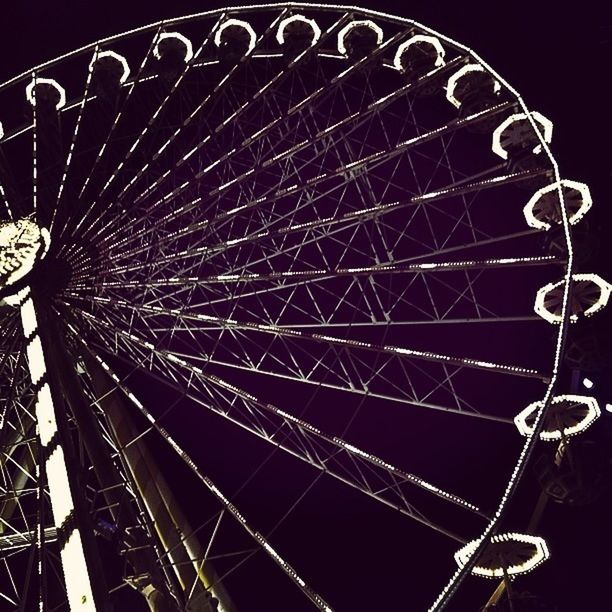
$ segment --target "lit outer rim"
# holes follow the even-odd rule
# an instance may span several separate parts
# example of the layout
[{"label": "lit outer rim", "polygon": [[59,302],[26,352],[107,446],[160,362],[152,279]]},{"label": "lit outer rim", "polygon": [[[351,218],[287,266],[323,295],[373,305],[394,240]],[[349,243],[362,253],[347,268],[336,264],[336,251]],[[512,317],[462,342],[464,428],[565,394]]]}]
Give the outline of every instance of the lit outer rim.
[{"label": "lit outer rim", "polygon": [[320,28],[314,19],[307,18],[300,14],[296,14],[282,20],[279,25],[276,35],[276,39],[279,45],[283,45],[285,42],[285,29],[290,23],[299,22],[305,23],[311,27],[313,34],[310,44],[311,46],[317,43],[321,35],[321,31]]},{"label": "lit outer rim", "polygon": [[[467,64],[461,68],[450,77],[447,83],[447,92],[446,96],[447,100],[457,108],[461,107],[461,103],[454,95],[457,84],[461,78],[472,72],[487,72],[480,64]],[[494,93],[497,94],[501,91],[501,85],[498,80],[494,80],[493,89]]]},{"label": "lit outer rim", "polygon": [[[437,610],[446,605],[465,577],[469,574],[478,556],[497,529],[505,513],[506,508],[516,489],[535,446],[543,423],[544,410],[550,401],[558,380],[562,353],[566,337],[569,289],[574,257],[567,215],[565,206],[561,206],[562,224],[568,253],[562,304],[562,323],[557,334],[554,358],[552,364],[552,373],[543,400],[543,405],[534,421],[534,432],[526,438],[505,490],[495,511],[480,537],[477,545],[463,566],[456,570],[428,610]],[[356,11],[373,18],[380,18],[402,26],[415,27],[436,37],[470,56],[475,62],[479,63],[503,85],[515,98],[540,141],[540,145],[550,161],[555,181],[561,180],[558,165],[540,131],[534,117],[534,113],[530,112],[520,94],[476,53],[468,47],[418,22],[381,12],[352,5],[309,4],[300,2],[286,4],[280,3],[233,7],[229,10],[233,13],[249,13],[266,10],[278,10],[282,8],[296,8],[334,12],[343,11]],[[109,37],[79,48],[22,73],[0,85],[0,91],[24,79],[34,71],[45,69],[78,54],[94,50],[96,46],[110,43],[126,37],[199,19],[220,17],[228,13],[227,7],[215,10],[191,14],[177,19],[156,22]],[[559,189],[559,198],[563,203],[563,192]]]},{"label": "lit outer rim", "polygon": [[[571,437],[576,435],[584,431],[602,414],[597,400],[593,397],[568,394],[557,396],[552,400],[551,405],[565,401],[569,401],[586,405],[588,409],[587,413],[584,418],[575,425],[564,429],[563,431],[558,430],[550,431],[543,430],[540,434],[540,439],[544,441],[553,441],[560,440],[562,436]],[[541,407],[541,402],[537,401],[529,405],[517,415],[515,416],[514,421],[518,431],[524,436],[528,436],[534,431],[527,423],[527,418]]]},{"label": "lit outer rim", "polygon": [[89,68],[90,71],[93,71],[96,63],[101,59],[106,57],[113,58],[121,64],[123,70],[121,76],[119,80],[121,84],[126,82],[130,74],[130,70],[129,65],[125,57],[111,50],[104,50],[106,51],[101,51],[95,54],[90,63]]},{"label": "lit outer rim", "polygon": [[[519,113],[512,115],[504,120],[494,131],[493,136],[492,151],[504,160],[508,160],[508,153],[501,145],[501,135],[506,128],[514,122],[527,119],[529,114],[532,116],[528,119],[538,135],[538,139],[540,139],[540,144],[536,145],[532,151],[534,153],[538,153],[542,151],[542,139],[547,145],[552,141],[553,124],[550,120],[537,111],[532,111],[531,113]],[[540,138],[541,128],[544,131],[543,138]],[[534,119],[539,124],[539,128],[534,125]]]},{"label": "lit outer rim", "polygon": [[[401,63],[401,57],[410,46],[416,43],[423,42],[430,44],[436,49],[437,57],[434,66],[439,67],[445,65],[445,50],[442,46],[438,37],[436,36],[417,34],[400,44],[394,57],[393,65],[398,71],[403,72],[403,69]],[[415,25],[421,26],[415,22]]]},{"label": "lit outer rim", "polygon": [[[572,274],[573,281],[590,281],[597,285],[600,289],[601,293],[599,300],[583,312],[582,316],[589,317],[597,312],[606,306],[610,297],[612,290],[612,285],[608,283],[599,275],[590,273]],[[546,297],[549,292],[559,287],[566,281],[562,280],[553,283],[549,283],[538,290],[534,306],[534,309],[537,314],[547,321],[554,324],[558,324],[565,320],[564,315],[555,315],[546,309],[545,304]],[[573,323],[578,320],[578,315],[570,315],[568,320]]]},{"label": "lit outer rim", "polygon": [[[541,537],[510,532],[493,536],[490,542],[501,542],[511,540],[523,543],[532,544],[535,548],[534,555],[529,559],[523,563],[506,568],[507,575],[518,575],[530,572],[536,567],[549,558],[550,554],[546,542]],[[478,545],[478,539],[470,542],[454,554],[457,565],[464,566],[476,549]],[[504,572],[501,568],[493,570],[475,565],[472,569],[472,573],[481,576],[489,578],[504,578]]]},{"label": "lit outer rim", "polygon": [[161,32],[158,36],[153,50],[153,54],[156,59],[161,59],[161,55],[159,51],[159,46],[162,40],[173,38],[180,41],[186,48],[186,52],[184,60],[187,64],[194,56],[191,40],[179,32]]},{"label": "lit outer rim", "polygon": [[382,28],[377,24],[370,20],[366,19],[359,20],[354,20],[345,25],[338,33],[337,46],[338,52],[345,56],[348,56],[348,50],[346,49],[345,42],[346,37],[352,29],[359,27],[366,27],[372,30],[377,35],[377,46],[382,43],[384,35]]},{"label": "lit outer rim", "polygon": [[214,39],[214,43],[218,48],[221,44],[223,31],[229,27],[235,26],[243,28],[249,34],[249,45],[247,53],[248,54],[254,49],[257,36],[251,25],[246,21],[233,18],[227,18],[220,26],[215,33]]},{"label": "lit outer rim", "polygon": [[559,187],[565,187],[577,190],[581,193],[582,199],[582,204],[578,210],[568,219],[569,223],[573,225],[577,224],[592,207],[592,197],[588,186],[584,183],[566,179],[563,179],[557,183],[556,182],[538,189],[525,206],[523,212],[528,225],[536,229],[549,230],[553,226],[549,223],[538,219],[533,215],[533,208],[542,195],[553,191]]},{"label": "lit outer rim", "polygon": [[36,98],[34,91],[35,86],[43,84],[44,85],[48,85],[56,89],[59,94],[60,98],[56,106],[56,110],[59,110],[65,106],[66,102],[66,94],[64,88],[56,81],[57,80],[34,76],[31,81],[26,87],[26,97],[32,106],[36,106]]}]

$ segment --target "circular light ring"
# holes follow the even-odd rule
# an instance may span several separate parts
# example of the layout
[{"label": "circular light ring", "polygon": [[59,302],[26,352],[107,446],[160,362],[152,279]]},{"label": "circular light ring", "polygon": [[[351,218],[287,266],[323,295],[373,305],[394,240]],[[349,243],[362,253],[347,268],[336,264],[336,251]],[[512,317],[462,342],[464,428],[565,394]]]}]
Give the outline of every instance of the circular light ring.
[{"label": "circular light ring", "polygon": [[[537,536],[510,532],[493,536],[472,570],[473,574],[488,578],[503,578],[504,574],[511,576],[528,573],[550,557],[549,551],[545,540]],[[481,543],[481,539],[475,539],[456,552],[454,556],[457,563],[460,567],[464,566]]]},{"label": "circular light ring", "polygon": [[[561,322],[562,318],[560,313],[551,312],[548,307],[552,302],[561,304],[565,279],[554,283],[549,283],[538,290],[536,297],[534,308],[535,312],[544,319],[551,323],[557,324]],[[594,303],[583,311],[582,314],[587,317],[591,316],[606,306],[612,291],[612,286],[603,279],[598,274],[574,274],[572,277],[572,282],[578,282],[593,283],[599,291],[599,297]],[[578,314],[572,313],[570,316],[570,322],[575,322],[580,318]]]},{"label": "circular light ring", "polygon": [[[540,439],[546,441],[554,441],[574,436],[586,430],[601,414],[600,408],[595,398],[586,396],[574,395],[561,395],[555,397],[551,402],[547,413],[545,427],[540,434]],[[530,417],[534,416],[543,405],[543,400],[532,403],[519,413],[514,419],[516,427],[523,436],[530,436],[533,432],[533,428],[529,423]],[[548,421],[552,422],[552,427],[546,427]],[[558,428],[558,423],[563,424],[562,428]],[[578,410],[578,406],[583,407]]]},{"label": "circular light ring", "polygon": [[180,42],[185,48],[185,55],[184,59],[185,63],[189,63],[194,56],[192,43],[187,37],[177,32],[161,32],[158,36],[155,42],[153,53],[154,57],[158,60],[162,58],[159,48],[162,41],[171,39]]},{"label": "circular light ring", "polygon": [[339,53],[346,56],[348,55],[348,50],[345,43],[347,35],[354,29],[363,27],[372,30],[376,35],[377,41],[377,45],[381,44],[384,36],[382,28],[372,21],[370,20],[355,20],[347,24],[338,32],[337,47]]},{"label": "circular light ring", "polygon": [[48,250],[50,242],[50,234],[46,228],[41,228],[29,219],[21,219],[14,222],[0,223],[0,288],[9,287],[27,275],[33,268],[37,260],[45,256]]},{"label": "circular light ring", "polygon": [[437,56],[434,65],[435,68],[442,67],[445,63],[444,57],[445,55],[445,50],[437,37],[419,34],[412,37],[399,46],[395,54],[393,62],[394,67],[400,72],[404,72],[401,61],[402,57],[411,46],[418,43],[424,43],[429,44],[434,47]]},{"label": "circular light ring", "polygon": [[[518,113],[506,118],[496,129],[493,134],[492,151],[504,160],[508,160],[508,153],[501,143],[503,133],[514,123],[528,121],[528,115],[525,113]],[[541,133],[543,138],[546,143],[550,143],[552,139],[553,123],[540,113],[535,110],[529,113],[535,122],[540,125],[542,129]],[[541,143],[535,146],[532,152],[536,154],[542,151]]]},{"label": "circular light ring", "polygon": [[89,69],[92,73],[95,68],[95,65],[101,60],[107,58],[115,61],[119,63],[122,69],[122,72],[119,81],[123,85],[129,77],[130,73],[129,65],[125,57],[111,50],[107,50],[96,53],[90,62]]},{"label": "circular light ring", "polygon": [[281,21],[276,34],[276,39],[279,45],[283,45],[285,42],[285,31],[288,25],[292,23],[299,22],[306,24],[311,28],[313,35],[310,44],[312,46],[317,43],[321,35],[321,30],[315,20],[307,18],[300,14],[296,14]]},{"label": "circular light ring", "polygon": [[[476,72],[482,72],[488,74],[484,67],[479,64],[467,64],[461,68],[449,78],[447,85],[447,91],[446,96],[447,100],[457,108],[461,107],[461,101],[454,96],[458,82],[468,74]],[[502,85],[495,79],[493,79],[493,91],[495,95],[499,94]]]},{"label": "circular light ring", "polygon": [[66,94],[64,88],[60,86],[56,80],[39,77],[34,77],[30,83],[26,87],[26,97],[32,106],[36,106],[36,102],[35,87],[42,85],[46,85],[53,88],[58,92],[59,100],[56,105],[56,110],[59,110],[65,106],[66,102]]},{"label": "circular light ring", "polygon": [[[530,199],[525,206],[523,210],[526,221],[529,226],[537,229],[550,230],[553,224],[537,217],[535,211],[541,199],[551,193],[554,195],[560,186],[563,191],[571,191],[578,192],[579,198],[579,205],[569,206],[569,199],[565,193],[563,195],[564,204],[569,214],[568,218],[569,224],[577,224],[584,216],[592,206],[592,198],[588,186],[584,183],[563,179],[539,189]],[[561,224],[560,214],[557,223]],[[575,197],[570,200],[578,200]]]},{"label": "circular light ring", "polygon": [[245,52],[249,55],[255,47],[256,41],[256,33],[250,24],[246,21],[230,18],[225,20],[217,30],[214,37],[214,43],[218,48],[221,45],[223,32],[228,28],[232,27],[241,28],[246,32],[249,38],[248,50]]}]

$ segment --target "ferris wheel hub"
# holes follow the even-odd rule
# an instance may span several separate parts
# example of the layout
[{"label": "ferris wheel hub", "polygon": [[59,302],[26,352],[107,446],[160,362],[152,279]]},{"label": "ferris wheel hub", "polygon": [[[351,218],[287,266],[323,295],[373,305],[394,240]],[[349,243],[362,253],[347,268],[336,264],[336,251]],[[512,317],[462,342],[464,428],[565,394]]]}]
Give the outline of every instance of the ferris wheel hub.
[{"label": "ferris wheel hub", "polygon": [[23,287],[25,278],[33,271],[37,264],[47,253],[50,243],[50,234],[46,228],[42,228],[29,219],[20,219],[13,222],[0,223],[0,295],[9,305]]}]

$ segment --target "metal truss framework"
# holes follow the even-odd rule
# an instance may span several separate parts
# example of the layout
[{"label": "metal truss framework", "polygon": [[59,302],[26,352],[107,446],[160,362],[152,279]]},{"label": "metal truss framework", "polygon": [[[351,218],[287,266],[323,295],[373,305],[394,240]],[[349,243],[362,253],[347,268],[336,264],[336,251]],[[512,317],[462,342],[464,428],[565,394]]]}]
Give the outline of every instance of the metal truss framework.
[{"label": "metal truss framework", "polygon": [[[188,401],[239,428],[321,472],[460,544],[481,536],[474,559],[499,524],[541,429],[540,421],[554,387],[564,335],[572,246],[564,259],[541,252],[541,231],[526,224],[522,208],[540,187],[560,180],[546,142],[518,95],[469,50],[436,34],[446,55],[414,76],[399,70],[396,55],[412,37],[435,34],[419,25],[367,11],[292,4],[212,13],[159,24],[89,46],[0,86],[0,98],[31,84],[32,122],[26,126],[4,122],[0,183],[6,224],[27,216],[50,231],[50,248],[27,278],[47,340],[42,341],[65,446],[85,520],[75,522],[110,555],[122,551],[124,569],[107,576],[107,595],[133,585],[156,611],[156,596],[179,609],[207,609],[214,594],[225,611],[233,608],[223,582],[259,549],[320,610],[332,610],[325,598],[243,513],[181,443],[179,407],[148,406],[130,382],[135,370],[163,383]],[[38,604],[45,610],[61,605],[73,579],[59,557],[75,526],[58,520],[41,435],[37,382],[15,304],[3,294],[0,351],[1,419],[0,596],[15,607]],[[390,460],[351,437],[351,420],[338,425],[333,415],[307,414],[309,403],[327,404],[340,393],[359,415],[371,410],[398,411],[419,421],[431,413],[493,427],[509,424],[527,403],[543,402],[516,464],[501,499],[487,500],[490,516],[461,494]],[[140,440],[154,434],[181,458],[211,509],[195,530],[179,511],[162,513],[163,500],[172,499],[162,475],[156,492],[147,493],[140,461],[156,469]],[[493,128],[522,111],[546,154],[500,162],[490,147]],[[494,99],[482,109],[447,103],[444,88],[451,77],[473,62],[495,78]],[[560,274],[566,274],[560,327],[552,327],[532,310],[537,289]],[[317,20],[321,33],[302,49],[279,44],[276,33],[284,19],[299,13]],[[381,26],[385,36],[365,54],[352,55],[337,38],[351,23],[367,19]],[[193,57],[165,65],[160,43],[174,32],[193,44]],[[468,558],[432,606],[442,608],[473,564]],[[81,89],[52,95],[64,72],[82,69]],[[122,66],[121,79],[111,87],[100,59]],[[240,535],[221,537],[231,517]],[[256,13],[260,26],[250,30],[242,23]],[[192,25],[209,29],[195,42]],[[530,354],[533,336],[544,347]],[[274,383],[285,392],[269,396]],[[567,213],[560,207],[567,239]]]}]

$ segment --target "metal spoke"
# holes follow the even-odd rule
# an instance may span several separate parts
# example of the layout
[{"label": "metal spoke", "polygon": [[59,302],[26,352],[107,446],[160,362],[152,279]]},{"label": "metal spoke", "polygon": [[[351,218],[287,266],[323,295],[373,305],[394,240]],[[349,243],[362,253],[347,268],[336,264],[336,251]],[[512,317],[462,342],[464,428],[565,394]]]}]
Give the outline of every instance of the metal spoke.
[{"label": "metal spoke", "polygon": [[[386,486],[396,490],[401,483],[409,483],[472,511],[479,512],[478,508],[455,495],[443,491],[419,477],[406,473],[378,458],[338,438],[325,435],[312,425],[268,403],[262,402],[251,394],[214,375],[208,374],[199,367],[189,363],[183,358],[162,349],[154,349],[150,343],[139,339],[132,334],[119,333],[123,340],[136,346],[164,362],[163,368],[177,371],[177,366],[189,372],[189,383],[182,391],[211,410],[296,456],[346,482],[346,476],[342,477],[333,470],[326,459],[292,446],[283,441],[295,436],[299,444],[316,442],[311,447],[327,453],[329,458],[341,452],[350,455],[351,459],[364,461],[374,468],[390,476],[395,484]],[[226,409],[218,404],[211,404],[198,399],[198,395],[192,390],[197,380],[208,389],[211,384],[241,399],[247,406],[247,410],[241,413],[230,410],[230,406],[236,410],[235,403],[228,400]],[[418,518],[408,502],[404,500],[404,509],[394,504],[390,505],[416,519],[425,522],[435,529],[446,532],[443,528]],[[378,496],[374,490],[365,488],[357,481],[347,483],[386,503],[390,503]],[[98,321],[96,328],[99,333],[103,333],[104,323]],[[251,418],[256,415],[261,416],[253,423]],[[203,393],[200,397],[210,397],[210,393]],[[106,350],[111,350],[107,344]]]}]

